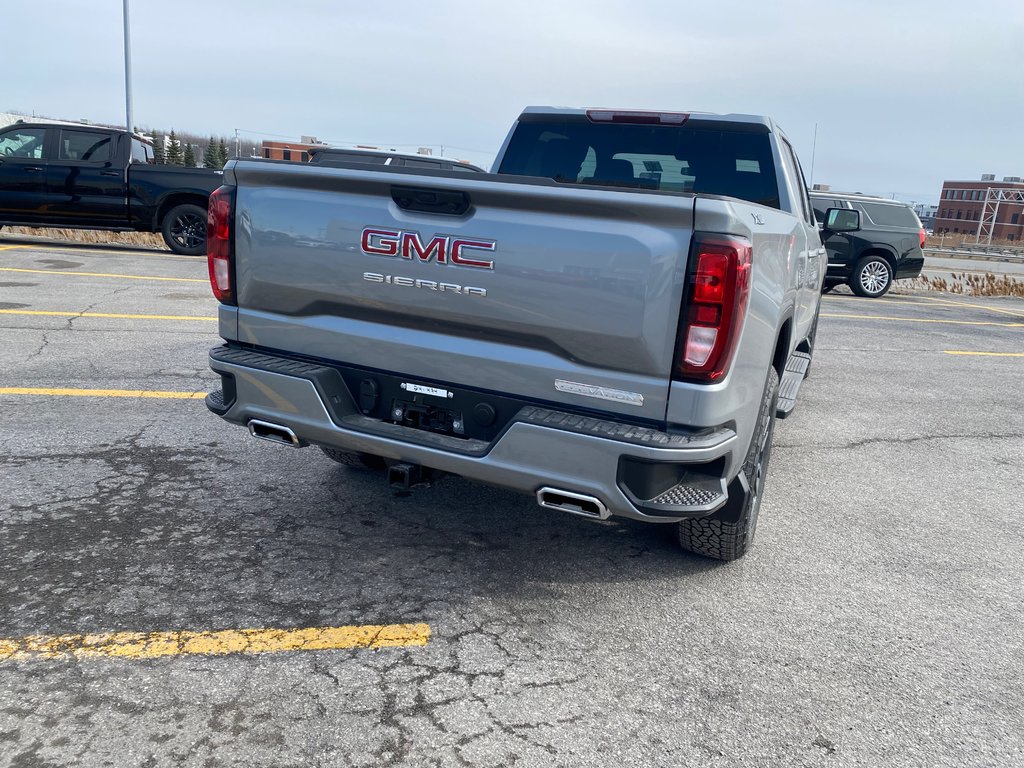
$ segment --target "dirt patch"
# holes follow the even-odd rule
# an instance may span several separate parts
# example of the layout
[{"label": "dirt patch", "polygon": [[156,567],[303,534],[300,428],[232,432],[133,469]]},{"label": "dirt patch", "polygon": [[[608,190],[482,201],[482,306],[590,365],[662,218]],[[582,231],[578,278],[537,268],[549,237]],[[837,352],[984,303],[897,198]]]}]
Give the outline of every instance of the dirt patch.
[{"label": "dirt patch", "polygon": [[120,244],[153,247],[167,250],[162,238],[159,234],[139,232],[117,232],[90,230],[58,229],[22,227],[8,227],[4,226],[0,235],[24,235],[33,236],[84,243],[101,244]]}]

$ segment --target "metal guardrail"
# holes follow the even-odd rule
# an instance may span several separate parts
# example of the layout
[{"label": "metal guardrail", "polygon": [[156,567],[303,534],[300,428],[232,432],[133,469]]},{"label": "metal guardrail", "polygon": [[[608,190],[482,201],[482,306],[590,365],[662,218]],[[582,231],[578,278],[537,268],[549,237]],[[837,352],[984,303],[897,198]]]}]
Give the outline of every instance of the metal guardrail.
[{"label": "metal guardrail", "polygon": [[965,244],[956,246],[926,246],[924,250],[925,254],[939,257],[1018,262],[1024,262],[1024,248],[1005,246],[996,246]]}]

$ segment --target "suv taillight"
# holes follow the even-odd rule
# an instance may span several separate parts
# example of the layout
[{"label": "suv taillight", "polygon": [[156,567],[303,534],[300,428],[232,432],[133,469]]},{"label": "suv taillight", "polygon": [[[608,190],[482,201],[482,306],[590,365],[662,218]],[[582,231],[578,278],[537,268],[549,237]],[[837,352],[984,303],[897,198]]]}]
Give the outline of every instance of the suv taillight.
[{"label": "suv taillight", "polygon": [[691,250],[694,266],[691,273],[678,335],[674,378],[704,383],[714,382],[726,375],[738,341],[748,302],[751,282],[752,254],[751,243],[743,237],[715,234],[695,233]]},{"label": "suv taillight", "polygon": [[919,232],[920,246],[923,249],[926,243],[927,238],[927,234],[925,228],[921,228]]},{"label": "suv taillight", "polygon": [[232,232],[234,187],[221,186],[210,195],[208,205],[208,215],[206,239],[210,281],[214,295],[221,303],[234,304],[233,285],[233,249]]}]

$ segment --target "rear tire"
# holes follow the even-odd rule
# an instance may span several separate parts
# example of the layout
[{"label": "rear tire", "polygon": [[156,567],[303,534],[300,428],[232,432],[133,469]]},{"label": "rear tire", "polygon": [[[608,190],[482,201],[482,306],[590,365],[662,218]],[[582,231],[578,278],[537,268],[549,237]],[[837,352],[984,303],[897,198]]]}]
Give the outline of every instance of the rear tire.
[{"label": "rear tire", "polygon": [[893,279],[893,269],[889,263],[883,256],[864,256],[856,265],[850,278],[849,285],[853,292],[862,297],[875,298],[881,297],[890,289]]},{"label": "rear tire", "polygon": [[678,541],[684,550],[723,561],[733,561],[746,554],[753,542],[768,469],[775,423],[779,384],[778,372],[770,368],[757,419],[757,425],[741,471],[748,489],[739,510],[734,510],[729,502],[722,510],[708,517],[684,520],[678,523]]},{"label": "rear tire", "polygon": [[161,223],[161,233],[166,244],[174,253],[182,255],[204,255],[206,251],[206,235],[207,211],[198,205],[192,204],[181,204],[168,211]]},{"label": "rear tire", "polygon": [[359,452],[348,452],[340,449],[323,446],[320,446],[321,451],[328,457],[340,464],[360,469],[381,470],[386,469],[386,463],[384,459],[378,456],[372,454]]}]

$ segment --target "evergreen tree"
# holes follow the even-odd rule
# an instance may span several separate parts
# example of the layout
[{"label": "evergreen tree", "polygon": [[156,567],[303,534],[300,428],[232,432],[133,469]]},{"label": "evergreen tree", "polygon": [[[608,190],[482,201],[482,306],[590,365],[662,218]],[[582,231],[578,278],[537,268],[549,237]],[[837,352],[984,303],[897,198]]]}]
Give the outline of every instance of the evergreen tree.
[{"label": "evergreen tree", "polygon": [[164,136],[162,135],[155,135],[153,141],[153,146],[154,164],[162,165],[166,163],[165,145]]},{"label": "evergreen tree", "polygon": [[184,149],[183,162],[185,167],[193,168],[196,167],[196,160],[192,143],[187,143]]},{"label": "evergreen tree", "polygon": [[184,164],[184,158],[180,141],[177,138],[175,131],[172,129],[169,135],[169,142],[166,154],[166,163],[170,165],[175,165],[180,166]]},{"label": "evergreen tree", "polygon": [[204,167],[212,169],[218,169],[223,168],[215,138],[211,136],[203,154],[203,159]]},{"label": "evergreen tree", "polygon": [[223,137],[219,140],[219,153],[222,160],[221,167],[229,161],[230,157],[226,143]]}]

